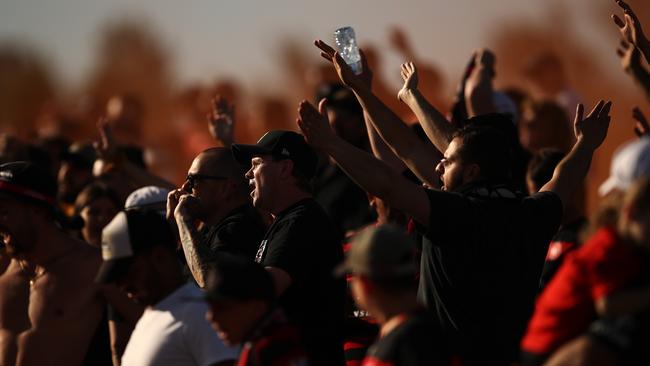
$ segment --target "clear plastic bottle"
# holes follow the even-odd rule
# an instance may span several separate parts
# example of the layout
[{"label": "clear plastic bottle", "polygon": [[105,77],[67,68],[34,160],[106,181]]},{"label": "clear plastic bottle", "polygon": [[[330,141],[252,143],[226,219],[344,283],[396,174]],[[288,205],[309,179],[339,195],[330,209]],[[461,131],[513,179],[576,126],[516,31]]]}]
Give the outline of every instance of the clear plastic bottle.
[{"label": "clear plastic bottle", "polygon": [[348,26],[337,29],[334,33],[335,42],[341,56],[344,60],[351,68],[355,74],[359,74],[363,71],[362,66],[361,58],[357,44],[354,29]]}]

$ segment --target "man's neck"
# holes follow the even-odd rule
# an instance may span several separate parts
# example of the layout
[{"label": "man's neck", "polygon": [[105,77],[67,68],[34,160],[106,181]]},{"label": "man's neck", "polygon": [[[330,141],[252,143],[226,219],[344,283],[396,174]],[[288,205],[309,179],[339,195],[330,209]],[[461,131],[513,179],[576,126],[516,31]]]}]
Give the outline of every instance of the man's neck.
[{"label": "man's neck", "polygon": [[241,199],[237,200],[225,202],[220,206],[218,210],[212,210],[210,216],[201,221],[204,226],[211,226],[218,225],[222,220],[226,218],[228,214],[237,208],[247,203],[247,199]]},{"label": "man's neck", "polygon": [[148,306],[149,308],[154,307],[158,304],[166,299],[175,292],[182,287],[188,283],[184,278],[180,272],[176,273],[169,273],[166,277],[168,278],[161,278],[160,280],[168,283],[166,284],[161,294],[161,298],[154,304]]},{"label": "man's neck", "polygon": [[37,230],[35,236],[32,250],[23,255],[24,261],[31,265],[45,265],[54,259],[72,250],[78,244],[70,238],[55,225],[45,225]]},{"label": "man's neck", "polygon": [[410,297],[402,296],[386,301],[382,305],[377,305],[377,309],[370,310],[370,312],[381,325],[380,335],[384,335],[387,334],[399,325],[403,320],[403,315],[416,312],[420,307],[414,294]]},{"label": "man's neck", "polygon": [[275,207],[271,211],[270,209],[271,214],[275,217],[276,216],[288,208],[292,206],[298,202],[308,198],[312,198],[312,194],[296,189],[294,190],[285,192],[282,200],[279,200]]}]

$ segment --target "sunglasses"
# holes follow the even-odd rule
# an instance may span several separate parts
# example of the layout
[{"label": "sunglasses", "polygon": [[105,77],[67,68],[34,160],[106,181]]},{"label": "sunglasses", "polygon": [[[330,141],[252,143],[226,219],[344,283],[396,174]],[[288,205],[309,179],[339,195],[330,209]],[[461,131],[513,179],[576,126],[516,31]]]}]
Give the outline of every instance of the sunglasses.
[{"label": "sunglasses", "polygon": [[230,178],[226,177],[223,177],[215,176],[200,174],[188,174],[186,178],[186,180],[188,184],[188,188],[189,190],[193,189],[198,181],[203,180],[226,180]]}]

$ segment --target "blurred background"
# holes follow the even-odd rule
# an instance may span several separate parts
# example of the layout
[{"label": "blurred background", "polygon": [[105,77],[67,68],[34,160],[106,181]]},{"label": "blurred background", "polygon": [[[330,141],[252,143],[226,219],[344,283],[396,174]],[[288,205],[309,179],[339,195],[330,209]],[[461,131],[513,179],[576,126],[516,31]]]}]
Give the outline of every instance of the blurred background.
[{"label": "blurred background", "polygon": [[[210,98],[219,92],[237,105],[237,142],[253,142],[268,129],[295,129],[296,106],[301,99],[313,100],[317,84],[335,77],[312,43],[317,37],[331,42],[334,29],[352,25],[377,77],[372,88],[408,122],[413,118],[394,97],[400,87],[399,64],[412,59],[420,67],[423,91],[430,101],[444,112],[448,112],[465,65],[476,48],[489,47],[497,56],[497,87],[518,90],[540,100],[554,97],[560,86],[571,91],[590,108],[599,97],[614,100],[611,134],[595,158],[588,184],[588,208],[593,206],[596,187],[608,176],[610,156],[618,145],[633,138],[632,107],[636,105],[649,112],[643,93],[622,70],[616,51],[619,35],[609,16],[618,11],[612,0],[453,0],[404,0],[306,1],[288,0],[262,1],[76,0],[3,0],[0,4],[0,131],[27,142],[44,137],[61,135],[75,141],[92,141],[99,138],[95,124],[101,115],[119,115],[123,122],[115,128],[120,141],[146,147],[145,159],[153,171],[179,184],[194,155],[213,144],[205,117],[210,109]],[[645,24],[650,24],[650,1],[629,1]]]}]

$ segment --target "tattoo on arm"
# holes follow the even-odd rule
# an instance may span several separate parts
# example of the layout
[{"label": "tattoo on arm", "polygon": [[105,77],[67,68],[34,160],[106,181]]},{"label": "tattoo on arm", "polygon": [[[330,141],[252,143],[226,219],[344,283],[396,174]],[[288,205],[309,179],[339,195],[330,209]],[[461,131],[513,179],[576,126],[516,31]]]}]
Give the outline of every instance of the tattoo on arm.
[{"label": "tattoo on arm", "polygon": [[209,267],[209,263],[213,260],[214,254],[205,242],[205,238],[201,235],[192,223],[187,222],[184,220],[179,220],[177,223],[184,254],[189,268],[193,276],[197,283],[201,288],[205,287],[207,279],[207,272]]}]

